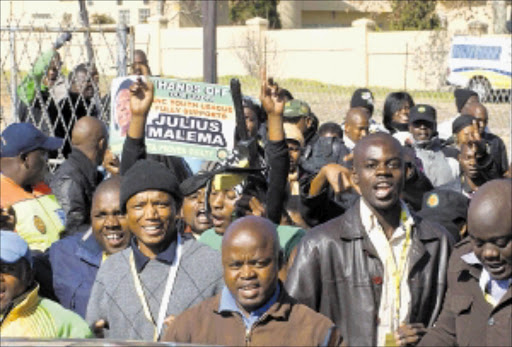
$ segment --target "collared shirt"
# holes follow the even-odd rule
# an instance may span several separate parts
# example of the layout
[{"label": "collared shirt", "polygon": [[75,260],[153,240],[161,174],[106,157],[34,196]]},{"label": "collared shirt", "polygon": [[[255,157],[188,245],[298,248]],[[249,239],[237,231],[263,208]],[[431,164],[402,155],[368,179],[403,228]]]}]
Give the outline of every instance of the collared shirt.
[{"label": "collared shirt", "polygon": [[[137,242],[137,238],[133,237],[130,245],[133,251],[134,259],[135,264],[137,272],[140,273],[148,262],[149,262],[150,258],[146,256],[140,251]],[[174,259],[176,251],[177,243],[175,238],[169,245],[166,249],[157,254],[156,259],[167,264],[171,265]]]},{"label": "collared shirt", "polygon": [[278,284],[274,293],[270,299],[262,306],[256,310],[250,312],[248,317],[244,314],[237,304],[235,298],[226,286],[223,288],[219,305],[218,312],[236,312],[240,314],[244,322],[246,329],[250,330],[254,324],[277,300],[279,296],[280,292],[280,287]]},{"label": "collared shirt", "polygon": [[461,259],[470,265],[478,265],[482,266],[482,270],[481,275],[479,281],[479,285],[485,298],[491,305],[496,306],[512,284],[512,277],[504,280],[497,280],[492,278],[489,273],[480,261],[476,256],[474,252],[472,252],[461,256]]},{"label": "collared shirt", "polygon": [[[399,226],[394,232],[391,238],[388,240],[376,217],[370,209],[364,199],[361,199],[360,208],[361,221],[368,236],[375,248],[384,267],[384,274],[381,299],[378,316],[379,318],[377,328],[377,345],[384,345],[386,340],[386,334],[391,333],[397,330],[400,323],[407,321],[411,302],[411,295],[408,283],[409,257],[410,243],[405,250],[405,262],[402,273],[400,274],[400,294],[396,293],[396,286],[393,269],[396,267],[400,271],[402,252],[406,243],[406,228],[412,228],[414,222],[406,205],[401,200],[401,220]],[[400,297],[399,322],[396,322],[396,294]],[[395,266],[391,266],[390,262],[394,262]]]}]

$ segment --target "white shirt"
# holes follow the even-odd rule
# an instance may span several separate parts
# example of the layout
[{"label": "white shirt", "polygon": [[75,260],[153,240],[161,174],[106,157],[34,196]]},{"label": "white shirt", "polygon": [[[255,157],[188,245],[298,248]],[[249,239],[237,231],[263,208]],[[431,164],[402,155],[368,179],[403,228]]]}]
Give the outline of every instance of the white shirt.
[{"label": "white shirt", "polygon": [[[395,332],[401,323],[407,321],[410,310],[411,298],[410,289],[408,283],[410,241],[405,251],[405,258],[401,260],[406,240],[406,228],[412,228],[414,222],[406,205],[401,201],[402,213],[402,220],[390,239],[388,240],[383,230],[376,217],[370,209],[364,199],[361,199],[360,206],[360,213],[363,226],[368,235],[370,240],[377,251],[378,256],[382,263],[384,268],[384,273],[382,287],[382,293],[378,315],[377,334],[377,345],[381,346],[385,345],[386,334]],[[394,278],[394,271],[397,266],[400,277],[400,307],[398,320],[396,316],[396,284]],[[402,264],[404,260],[406,264]]]}]

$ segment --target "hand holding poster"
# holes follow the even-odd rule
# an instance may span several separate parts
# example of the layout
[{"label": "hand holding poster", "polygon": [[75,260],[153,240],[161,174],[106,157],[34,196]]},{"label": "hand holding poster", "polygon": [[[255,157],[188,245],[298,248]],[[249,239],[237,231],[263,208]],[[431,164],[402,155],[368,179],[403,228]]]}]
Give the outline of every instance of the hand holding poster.
[{"label": "hand holding poster", "polygon": [[[225,159],[233,151],[236,122],[234,105],[229,87],[205,83],[150,77],[154,87],[154,99],[147,118],[145,134],[146,138],[146,146],[148,153],[190,157],[216,161]],[[138,76],[118,77],[112,82],[111,91],[112,98],[111,113],[111,133],[110,140],[112,151],[120,153],[131,120],[129,87]]]}]

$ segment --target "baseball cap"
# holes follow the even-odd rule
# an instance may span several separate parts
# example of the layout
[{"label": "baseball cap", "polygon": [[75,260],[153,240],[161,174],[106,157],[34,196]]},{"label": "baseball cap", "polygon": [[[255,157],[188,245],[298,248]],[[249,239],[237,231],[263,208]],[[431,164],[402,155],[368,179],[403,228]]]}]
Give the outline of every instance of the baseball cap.
[{"label": "baseball cap", "polygon": [[411,124],[416,121],[422,120],[427,121],[433,124],[436,124],[436,110],[432,106],[423,104],[420,104],[416,105],[410,109],[409,120],[409,124]]},{"label": "baseball cap", "polygon": [[27,153],[37,149],[56,150],[60,148],[63,143],[63,139],[56,137],[49,137],[39,130],[32,123],[12,123],[2,132],[0,146],[0,151],[1,157],[15,157],[23,153]]},{"label": "baseball cap", "polygon": [[285,136],[286,140],[293,140],[297,142],[298,142],[301,147],[304,147],[305,142],[304,137],[300,130],[295,124],[285,123],[283,124],[284,128]]},{"label": "baseball cap", "polygon": [[33,263],[31,253],[27,243],[17,233],[9,231],[2,230],[0,233],[0,261],[4,263],[13,264],[19,261],[20,259],[25,258],[29,263],[32,267]]},{"label": "baseball cap", "polygon": [[422,217],[438,223],[445,227],[456,239],[460,239],[459,227],[456,222],[462,220],[467,221],[467,216],[469,203],[469,199],[461,193],[447,189],[436,189],[425,194],[424,193],[421,210],[416,213]]},{"label": "baseball cap", "polygon": [[309,116],[311,112],[309,105],[305,102],[301,100],[295,99],[286,102],[283,115],[284,118],[295,118],[303,116]]}]

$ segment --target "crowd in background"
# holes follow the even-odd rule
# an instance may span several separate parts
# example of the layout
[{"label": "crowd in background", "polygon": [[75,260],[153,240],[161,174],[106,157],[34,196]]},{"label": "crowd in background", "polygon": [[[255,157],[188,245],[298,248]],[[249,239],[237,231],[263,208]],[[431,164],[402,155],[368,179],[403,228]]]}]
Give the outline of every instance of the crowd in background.
[{"label": "crowd in background", "polygon": [[[59,69],[62,64],[58,50],[71,36],[64,34],[36,63],[19,88],[21,123],[12,123],[2,131],[1,145],[0,337],[91,338],[176,342],[217,345],[363,345],[484,346],[511,345],[512,289],[512,190],[511,169],[504,142],[488,128],[489,112],[471,89],[456,89],[453,117],[441,124],[434,106],[418,103],[405,91],[390,92],[384,103],[382,125],[374,119],[374,95],[367,87],[354,90],[347,115],[341,115],[338,122],[321,123],[305,99],[299,100],[262,71],[260,96],[241,98],[243,114],[236,126],[234,152],[226,161],[197,163],[187,158],[146,153],[145,126],[155,93],[145,52],[136,51],[130,74],[139,76],[129,88],[129,121],[120,157],[110,151],[108,126],[100,119],[109,119],[111,96],[100,98],[97,86],[98,72],[93,64],[80,64],[64,79]],[[47,172],[47,158],[55,158],[58,152],[67,158],[54,173]]]}]

